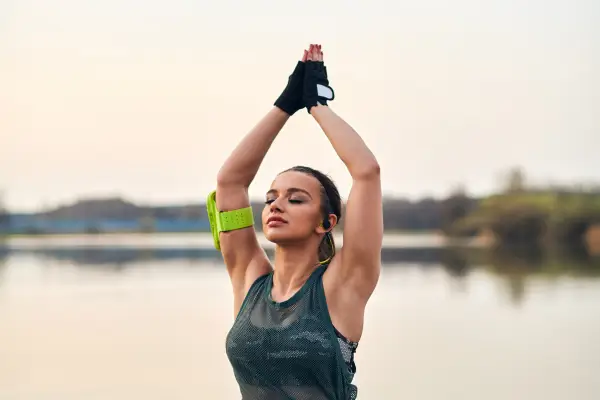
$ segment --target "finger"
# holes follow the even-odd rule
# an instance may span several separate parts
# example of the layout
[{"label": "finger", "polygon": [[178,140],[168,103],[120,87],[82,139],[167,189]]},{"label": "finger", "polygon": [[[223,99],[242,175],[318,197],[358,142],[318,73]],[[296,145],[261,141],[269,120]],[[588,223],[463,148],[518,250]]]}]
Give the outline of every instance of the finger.
[{"label": "finger", "polygon": [[319,50],[317,46],[318,45],[314,45],[312,51],[313,49],[313,60],[317,61],[319,58]]},{"label": "finger", "polygon": [[303,56],[302,58],[302,62],[306,62],[308,53],[307,50],[304,50]]},{"label": "finger", "polygon": [[319,61],[323,61],[323,53],[321,50],[320,54]]}]

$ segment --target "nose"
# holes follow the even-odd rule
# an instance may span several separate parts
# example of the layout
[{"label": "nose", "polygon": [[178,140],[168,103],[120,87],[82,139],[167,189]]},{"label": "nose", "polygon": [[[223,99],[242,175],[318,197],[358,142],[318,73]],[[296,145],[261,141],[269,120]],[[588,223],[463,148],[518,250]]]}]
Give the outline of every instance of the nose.
[{"label": "nose", "polygon": [[279,205],[280,198],[276,199],[270,204],[270,211],[273,212],[273,211],[282,212],[282,209]]}]

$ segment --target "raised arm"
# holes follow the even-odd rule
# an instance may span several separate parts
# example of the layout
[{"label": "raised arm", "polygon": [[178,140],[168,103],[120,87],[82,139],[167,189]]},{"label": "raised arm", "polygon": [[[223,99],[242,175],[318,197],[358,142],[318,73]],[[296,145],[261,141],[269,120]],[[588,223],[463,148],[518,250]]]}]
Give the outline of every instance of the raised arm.
[{"label": "raised arm", "polygon": [[[248,207],[250,203],[248,189],[256,174],[268,150],[276,137],[290,116],[275,106],[242,140],[227,159],[217,175],[216,202],[218,211],[228,211]],[[221,250],[232,284],[234,295],[234,315],[236,314],[249,287],[256,278],[270,271],[271,267],[269,260],[259,243],[253,227],[241,229],[220,233]]]},{"label": "raised arm", "polygon": [[[354,129],[326,105],[317,104],[310,109],[310,113],[318,123],[328,138],[337,154],[346,166],[354,181],[347,201],[343,237],[343,245],[339,259],[330,266],[336,286],[349,290],[351,295],[357,296],[366,302],[374,290],[380,276],[381,253],[383,234],[383,222],[382,199],[379,165],[375,157]],[[308,59],[322,61],[322,53],[314,48]]]},{"label": "raised arm", "polygon": [[383,233],[383,221],[382,198],[379,163],[360,137],[348,124],[328,107],[319,105],[312,108],[311,113],[322,128],[336,152],[347,168],[353,180],[352,186],[346,206],[343,236],[343,247],[340,253],[341,262],[334,266],[339,268],[335,274],[341,285],[350,289],[357,295],[363,297],[365,301],[370,297],[379,279]]},{"label": "raised arm", "polygon": [[[216,204],[218,211],[228,211],[248,207],[250,203],[248,189],[256,174],[266,154],[276,137],[290,117],[303,106],[301,96],[306,51],[303,60],[298,63],[294,71],[290,76],[287,86],[279,98],[275,102],[275,106],[242,140],[227,159],[217,175]],[[220,233],[220,248],[232,283],[234,295],[234,315],[236,315],[249,288],[258,277],[272,270],[269,260],[259,243],[254,229],[250,227],[231,231]]]}]

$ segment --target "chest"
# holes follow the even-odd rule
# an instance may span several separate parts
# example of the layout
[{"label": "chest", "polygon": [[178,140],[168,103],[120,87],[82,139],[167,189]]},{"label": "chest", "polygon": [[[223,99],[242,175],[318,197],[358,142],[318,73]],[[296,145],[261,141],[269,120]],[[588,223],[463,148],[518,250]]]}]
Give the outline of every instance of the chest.
[{"label": "chest", "polygon": [[259,301],[235,322],[227,337],[226,344],[226,351],[234,370],[248,372],[255,376],[293,376],[302,381],[302,375],[311,376],[322,374],[336,370],[337,360],[337,341],[326,318],[319,309],[307,299],[288,307],[277,307],[267,301]]}]

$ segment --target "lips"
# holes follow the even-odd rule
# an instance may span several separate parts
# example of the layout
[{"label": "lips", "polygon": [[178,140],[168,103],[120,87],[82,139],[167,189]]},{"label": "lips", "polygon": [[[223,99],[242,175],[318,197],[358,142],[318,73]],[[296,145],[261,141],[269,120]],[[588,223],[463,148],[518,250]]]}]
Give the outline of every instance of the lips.
[{"label": "lips", "polygon": [[277,216],[272,216],[267,219],[267,225],[271,226],[272,225],[278,225],[287,223],[287,221],[281,217]]}]

